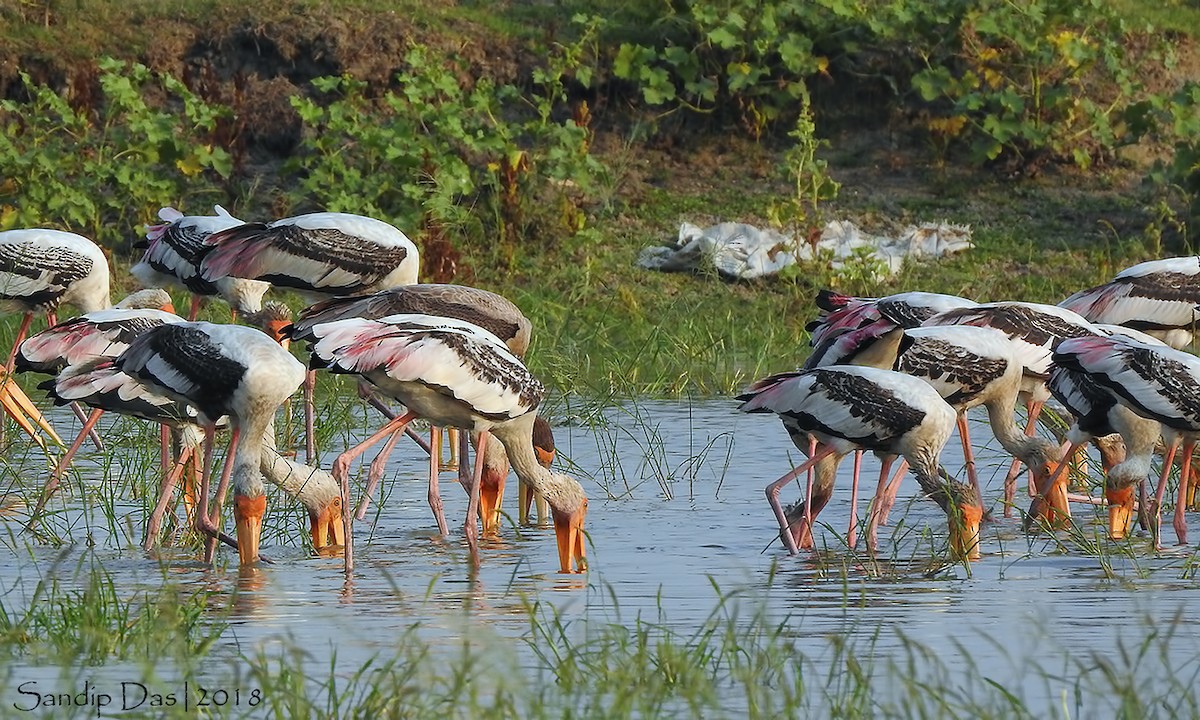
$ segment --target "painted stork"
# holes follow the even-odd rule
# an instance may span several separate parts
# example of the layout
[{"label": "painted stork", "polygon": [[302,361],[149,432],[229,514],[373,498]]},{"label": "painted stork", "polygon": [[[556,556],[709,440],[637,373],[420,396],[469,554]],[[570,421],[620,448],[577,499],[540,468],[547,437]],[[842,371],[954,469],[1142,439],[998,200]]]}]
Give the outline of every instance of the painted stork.
[{"label": "painted stork", "polygon": [[[136,248],[144,248],[143,256],[131,269],[131,273],[146,287],[180,286],[194,295],[187,320],[195,320],[204,298],[218,295],[229,304],[234,314],[251,315],[261,310],[263,296],[270,287],[270,283],[226,276],[209,282],[200,276],[200,265],[204,255],[212,248],[203,241],[216,232],[242,225],[242,221],[228,213],[223,207],[216,205],[212,216],[188,216],[171,207],[163,207],[158,214],[163,223],[147,226],[145,241],[134,244]],[[247,321],[256,324],[252,318]]]},{"label": "painted stork", "polygon": [[[421,314],[458,319],[483,328],[499,338],[518,359],[523,359],[529,347],[532,335],[532,324],[514,303],[498,294],[469,286],[445,284],[412,284],[386,290],[371,295],[337,297],[316,304],[302,311],[289,332],[293,340],[315,342],[314,328],[319,325],[349,318],[376,319],[397,314]],[[495,477],[499,469],[509,467],[501,446],[492,443],[489,450],[494,456],[485,464],[486,478],[481,494],[481,504],[486,508],[498,508],[503,492],[503,477]],[[371,466],[367,488],[357,512],[357,519],[363,519],[370,498],[382,476],[384,463],[395,442],[395,438],[389,440]],[[535,447],[544,466],[548,467],[554,452],[552,431],[545,421],[539,418],[535,422]],[[447,533],[446,522],[439,512],[440,499],[435,502],[437,477],[430,476],[430,499],[441,533]],[[529,502],[537,496],[521,481],[520,503],[521,523],[528,521]],[[549,520],[549,509],[544,499],[537,497],[538,523]],[[306,380],[306,425],[312,422],[310,374]],[[430,447],[441,447],[432,441]],[[386,407],[375,405],[385,412]]]},{"label": "painted stork", "polygon": [[[343,502],[349,507],[349,464],[371,446],[420,416],[433,423],[480,433],[465,530],[473,561],[477,562],[477,521],[483,465],[491,435],[502,444],[517,476],[547,498],[554,520],[561,571],[567,573],[587,570],[582,536],[588,501],[579,482],[568,476],[550,471],[539,464],[532,440],[536,411],[545,390],[497,336],[475,325],[454,319],[416,314],[390,316],[376,320],[348,319],[316,326],[311,364],[366,378],[383,393],[403,403],[409,410],[359,445],[342,453],[333,464],[333,475],[341,480]],[[346,573],[353,570],[351,513],[346,513]]]},{"label": "painted stork", "polygon": [[900,293],[878,298],[859,298],[838,294],[828,290],[822,290],[817,294],[816,305],[828,314],[813,321],[806,327],[812,334],[812,346],[817,346],[829,339],[864,326],[885,317],[902,328],[917,327],[930,317],[949,310],[978,305],[975,301],[953,295],[915,291]]},{"label": "painted stork", "polygon": [[[927,382],[895,371],[866,367],[838,366],[776,374],[758,381],[737,397],[743,412],[772,412],[779,416],[796,446],[805,451],[809,434],[818,438],[818,449],[806,462],[767,486],[766,494],[789,552],[795,554],[799,549],[778,495],[783,486],[831,454],[844,454],[858,448],[888,455],[902,455],[910,464],[924,493],[937,502],[949,518],[951,551],[956,556],[973,560],[979,557],[979,524],[983,512],[969,487],[953,480],[941,481],[938,458],[954,427],[956,413]],[[811,511],[806,508],[807,527],[812,528]]]},{"label": "painted stork", "polygon": [[18,346],[25,338],[35,313],[46,312],[49,325],[56,324],[58,307],[64,303],[73,305],[83,312],[91,312],[111,306],[109,290],[109,267],[103,251],[88,238],[72,233],[49,229],[18,229],[0,232],[0,309],[23,312],[23,318],[5,364],[0,393],[0,401],[11,418],[44,449],[45,443],[32,426],[39,425],[58,445],[63,443],[49,424],[17,386],[9,380]]},{"label": "painted stork", "polygon": [[1107,283],[1075,293],[1059,304],[1094,322],[1127,326],[1160,339],[1173,348],[1181,349],[1193,343],[1198,318],[1197,307],[1200,302],[1200,256],[1184,256],[1143,262],[1122,271]]},{"label": "painted stork", "polygon": [[206,560],[212,561],[224,495],[232,478],[235,496],[234,512],[240,561],[244,567],[257,562],[262,519],[266,503],[260,466],[264,437],[277,410],[300,387],[304,377],[304,366],[274,339],[258,329],[233,325],[219,325],[203,322],[165,324],[140,334],[115,361],[116,367],[169,397],[195,406],[206,435],[206,469],[201,479],[201,501],[207,503],[212,458],[211,447],[217,421],[226,414],[233,430],[212,513],[198,512],[200,529],[212,537],[206,548]]},{"label": "painted stork", "polygon": [[[1099,334],[1096,328],[1084,318],[1069,310],[1051,305],[1020,302],[995,302],[943,312],[926,320],[923,326],[969,325],[991,327],[1004,332],[1013,344],[1024,367],[1021,391],[1027,410],[1026,435],[1035,434],[1037,417],[1050,394],[1045,382],[1050,368],[1052,350],[1064,339]],[[1006,517],[1011,516],[1020,461],[1014,458],[1004,481],[1004,512]],[[1036,484],[1030,482],[1030,495],[1036,495]]]},{"label": "painted stork", "polygon": [[416,245],[397,228],[381,220],[347,213],[321,212],[281,219],[270,223],[247,223],[211,234],[203,242],[212,248],[201,260],[200,277],[211,282],[227,277],[263,280],[276,286],[293,288],[310,297],[318,299],[336,295],[357,295],[418,282],[419,254]]},{"label": "painted stork", "polygon": [[1182,443],[1184,454],[1173,523],[1179,543],[1186,544],[1185,512],[1193,450],[1200,437],[1200,358],[1168,347],[1145,344],[1120,336],[1106,337],[1081,337],[1060,343],[1052,359],[1057,366],[1087,375],[1098,384],[1110,390],[1118,401],[1141,416],[1158,422],[1168,446],[1162,472],[1152,505],[1154,512],[1154,534],[1157,544],[1160,540],[1159,526],[1162,502],[1175,453]]}]

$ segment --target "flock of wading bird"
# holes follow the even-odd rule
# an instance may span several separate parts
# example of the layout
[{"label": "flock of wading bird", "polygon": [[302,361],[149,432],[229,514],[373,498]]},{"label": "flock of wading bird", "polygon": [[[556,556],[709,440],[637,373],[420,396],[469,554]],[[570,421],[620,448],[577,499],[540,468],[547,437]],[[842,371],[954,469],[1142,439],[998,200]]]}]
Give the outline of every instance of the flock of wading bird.
[{"label": "flock of wading bird", "polygon": [[[577,480],[549,469],[555,455],[552,431],[536,413],[545,389],[520,361],[530,344],[532,325],[514,304],[495,293],[460,285],[418,284],[419,250],[399,229],[376,219],[341,213],[314,213],[263,223],[244,223],[218,207],[214,216],[188,216],[167,207],[146,234],[145,253],[131,271],[147,288],[111,306],[107,257],[91,240],[68,232],[38,228],[0,232],[0,301],[25,313],[0,384],[0,405],[37,444],[65,443],[10,377],[15,370],[52,375],[40,385],[58,404],[71,404],[84,427],[56,463],[29,521],[34,526],[76,451],[89,440],[102,447],[94,425],[106,410],[161,424],[163,482],[146,530],[146,547],[158,544],[163,518],[180,483],[189,520],[205,538],[205,561],[211,561],[219,541],[237,547],[242,566],[257,564],[267,481],[280,486],[307,507],[315,549],[344,548],[346,572],[353,571],[352,520],[363,516],[395,443],[407,432],[430,454],[429,501],[441,533],[448,533],[439,491],[443,426],[458,452],[459,480],[470,496],[464,529],[473,561],[478,564],[478,533],[497,533],[505,480],[511,465],[521,484],[520,523],[530,522],[530,502],[536,498],[538,522],[553,521],[561,572],[586,571],[583,531],[588,499]],[[883,462],[865,530],[872,549],[907,467],[948,516],[951,552],[962,559],[978,559],[983,503],[964,414],[973,406],[986,406],[993,433],[1013,459],[1004,486],[1004,514],[1011,515],[1020,463],[1030,470],[1028,522],[1068,523],[1071,501],[1108,502],[1110,537],[1125,537],[1137,511],[1158,542],[1159,511],[1178,446],[1184,444],[1174,527],[1180,543],[1186,543],[1185,509],[1192,498],[1190,463],[1200,431],[1200,359],[1179,349],[1191,345],[1200,301],[1200,256],[1147,261],[1054,306],[1020,302],[980,303],[954,296],[913,291],[871,300],[821,292],[816,303],[826,313],[811,325],[814,350],[803,369],[764,377],[738,396],[743,412],[775,412],[808,460],[766,488],[787,550],[812,547],[814,517],[829,500],[841,458],[855,450],[849,544],[856,544],[860,453],[873,450]],[[328,473],[317,466],[311,392],[317,368],[359,376],[359,394],[389,418],[376,434],[339,454]],[[276,449],[275,414],[302,384],[305,389],[306,465]],[[1097,443],[1106,472],[1104,499],[1068,493],[1068,461],[1089,441]],[[1074,419],[1063,444],[1035,433],[1038,412],[1052,395]],[[970,484],[959,483],[940,468],[939,455],[957,424]],[[381,440],[383,447],[370,465],[366,493],[352,512],[349,465]],[[203,297],[221,296],[248,326],[194,321]],[[312,302],[294,318],[288,307],[262,298],[272,286],[293,289]],[[215,492],[211,493],[215,432],[227,427],[231,437]],[[189,319],[176,316],[164,287],[180,284],[194,295]],[[807,473],[805,500],[785,509],[779,501],[781,488]],[[1161,436],[1167,439],[1161,475],[1152,499],[1144,487]],[[232,484],[236,536],[221,531],[222,506]],[[26,339],[33,315],[47,312],[49,329]],[[290,340],[308,343],[309,370],[288,349]],[[432,423],[428,444],[407,426],[417,417]],[[58,324],[59,303],[72,304],[84,313]],[[1029,415],[1023,432],[1015,417],[1022,399]],[[470,443],[476,448],[473,472],[466,469]],[[385,399],[400,401],[404,411],[394,414]]]},{"label": "flock of wading bird", "polygon": [[[144,255],[131,271],[147,288],[111,305],[108,261],[99,247],[81,235],[49,229],[0,231],[0,301],[25,313],[0,385],[0,405],[44,449],[43,433],[62,446],[54,429],[10,377],[12,372],[33,371],[53,376],[39,385],[59,404],[71,404],[84,424],[77,438],[57,462],[29,521],[35,525],[72,457],[89,436],[101,447],[93,426],[104,411],[131,415],[162,424],[163,486],[146,528],[146,547],[155,545],[176,485],[180,483],[191,524],[205,536],[205,561],[211,561],[219,541],[236,547],[243,567],[258,563],[266,481],[278,485],[306,505],[316,550],[343,546],[347,574],[353,569],[349,465],[373,445],[387,439],[369,470],[368,489],[356,513],[361,518],[395,443],[416,417],[432,423],[430,444],[413,435],[430,454],[429,501],[443,535],[447,530],[438,487],[443,427],[466,431],[450,441],[459,456],[459,479],[470,494],[465,532],[474,562],[478,562],[478,522],[486,533],[496,533],[505,479],[511,466],[522,484],[521,521],[528,521],[530,500],[537,498],[538,523],[553,521],[562,572],[586,571],[583,534],[588,499],[577,480],[549,469],[555,449],[549,425],[535,415],[545,389],[520,361],[531,339],[531,324],[514,304],[496,294],[466,286],[418,284],[418,248],[393,225],[371,218],[343,213],[315,213],[263,223],[244,223],[218,207],[214,216],[186,216],[168,207],[159,212],[163,223],[147,229]],[[364,442],[339,454],[328,473],[316,466],[311,392],[316,368],[359,376],[360,393],[390,419]],[[275,414],[302,384],[306,388],[306,465],[276,450]],[[195,322],[201,298],[219,295],[247,325]],[[313,303],[294,318],[286,305],[262,299],[272,286],[294,289]],[[214,436],[218,428],[229,428],[229,445],[211,502]],[[174,314],[164,286],[181,285],[195,296],[188,320]],[[232,484],[236,537],[221,532],[222,504]],[[36,312],[47,312],[49,329],[25,339],[31,320]],[[288,348],[291,339],[310,344],[308,371]],[[58,324],[55,312],[62,302],[76,306],[83,314]],[[467,472],[468,443],[475,445],[474,473]],[[394,414],[384,400],[391,398],[405,407]]]},{"label": "flock of wading bird", "polygon": [[[1191,458],[1200,433],[1200,358],[1182,350],[1193,342],[1200,296],[1200,255],[1150,261],[1125,269],[1108,283],[1076,293],[1055,306],[1022,302],[978,302],[954,296],[913,291],[876,299],[849,297],[822,290],[816,301],[825,314],[810,325],[814,349],[804,368],[760,379],[739,396],[743,412],[775,412],[808,460],[765,489],[789,552],[813,546],[813,521],[830,497],[840,458],[855,450],[848,544],[855,545],[860,452],[874,451],[883,464],[865,528],[872,549],[879,523],[885,522],[906,467],[911,466],[921,488],[948,515],[950,550],[959,559],[978,559],[983,503],[964,414],[972,407],[984,405],[994,435],[1013,460],[1004,483],[1004,513],[1011,516],[1020,463],[1029,468],[1031,501],[1024,526],[1070,522],[1070,502],[1108,503],[1108,536],[1119,540],[1128,534],[1135,512],[1160,548],[1160,510],[1179,445],[1183,447],[1173,524],[1179,544],[1186,544],[1185,509],[1196,500]],[[1103,499],[1068,492],[1068,466],[1088,441],[1097,444],[1105,473]],[[1041,407],[1053,396],[1072,419],[1063,444],[1034,433]],[[939,466],[939,457],[956,424],[962,441],[969,485],[953,479]],[[783,486],[808,472],[804,501],[785,509],[778,498]],[[1160,439],[1166,439],[1161,473],[1153,497],[1147,497],[1146,483]],[[1016,424],[1016,407],[1023,398],[1029,421],[1023,433]],[[903,463],[889,482],[889,470],[898,456]]]}]

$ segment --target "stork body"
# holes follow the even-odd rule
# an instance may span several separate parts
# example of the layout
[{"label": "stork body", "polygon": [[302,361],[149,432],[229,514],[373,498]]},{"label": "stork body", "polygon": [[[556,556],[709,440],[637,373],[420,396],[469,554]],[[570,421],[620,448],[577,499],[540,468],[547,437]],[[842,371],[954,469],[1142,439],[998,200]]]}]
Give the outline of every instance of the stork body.
[{"label": "stork body", "polygon": [[131,273],[146,287],[180,286],[193,294],[193,301],[187,320],[195,320],[203,298],[219,295],[228,303],[235,313],[252,314],[261,310],[263,296],[270,287],[269,283],[232,277],[222,277],[210,282],[200,276],[200,265],[204,255],[212,248],[204,242],[213,233],[244,224],[217,204],[213,216],[188,216],[171,207],[161,208],[158,216],[165,222],[147,227],[146,240],[134,246],[144,249],[143,257],[131,269]]},{"label": "stork body", "polygon": [[[326,366],[332,371],[362,375],[385,394],[402,402],[409,410],[359,446],[343,453],[334,463],[333,474],[341,480],[344,503],[349,503],[349,463],[372,445],[419,416],[438,425],[456,427],[480,434],[465,532],[476,559],[477,516],[484,456],[490,435],[500,442],[518,476],[547,498],[553,514],[562,573],[585,569],[582,529],[588,503],[579,483],[568,476],[551,472],[539,464],[532,440],[536,410],[545,390],[497,336],[472,324],[447,318],[412,314],[390,316],[376,320],[351,319],[315,326],[312,364]],[[347,573],[353,570],[350,516],[347,512]]]},{"label": "stork body", "polygon": [[1200,302],[1200,256],[1186,256],[1149,261],[1135,265],[1119,273],[1109,282],[1071,295],[1059,305],[1071,310],[1093,322],[1127,326],[1146,333],[1177,349],[1185,347],[1192,343],[1198,318],[1197,307]]},{"label": "stork body", "polygon": [[1193,449],[1200,436],[1200,358],[1171,348],[1142,343],[1118,336],[1106,337],[1082,337],[1061,343],[1053,356],[1055,364],[1068,370],[1087,374],[1094,381],[1111,392],[1118,402],[1142,417],[1158,422],[1169,446],[1153,503],[1156,542],[1159,537],[1158,520],[1174,455],[1181,443],[1185,449],[1173,524],[1180,544],[1186,544],[1186,522],[1184,517]]},{"label": "stork body", "polygon": [[[777,374],[758,381],[737,397],[743,402],[738,409],[747,412],[770,412],[778,414],[794,443],[803,449],[810,434],[818,440],[818,449],[805,463],[766,487],[767,498],[777,518],[785,544],[793,554],[799,550],[778,496],[782,486],[828,456],[863,449],[887,455],[900,455],[908,460],[923,491],[948,513],[952,551],[964,557],[978,558],[978,527],[983,511],[966,485],[940,479],[938,458],[955,425],[955,412],[926,381],[893,371],[866,367],[840,366]],[[811,512],[806,510],[807,524],[811,529]]]}]

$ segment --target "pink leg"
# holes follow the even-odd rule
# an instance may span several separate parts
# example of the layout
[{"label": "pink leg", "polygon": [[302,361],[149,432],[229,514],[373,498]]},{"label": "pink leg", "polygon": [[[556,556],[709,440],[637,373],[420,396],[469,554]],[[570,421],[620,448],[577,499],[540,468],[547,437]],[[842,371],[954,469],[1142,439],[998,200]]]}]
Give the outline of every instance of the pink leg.
[{"label": "pink leg", "polygon": [[315,378],[315,370],[307,370],[303,386],[305,406],[304,410],[306,442],[306,462],[312,466],[316,460],[314,406]]},{"label": "pink leg", "polygon": [[[72,402],[68,405],[81,423],[87,423],[88,413],[86,413],[78,402]],[[93,427],[88,430],[88,436],[91,440],[95,448],[99,452],[104,452],[104,445],[102,440]]]},{"label": "pink leg", "polygon": [[901,483],[909,465],[907,459],[901,459],[900,464],[885,491],[883,499],[882,511],[880,519],[880,524],[887,525],[889,516],[895,502]]},{"label": "pink leg", "polygon": [[392,433],[370,465],[366,490],[358,507],[356,515],[356,520],[363,520],[372,497],[385,472],[387,461],[399,438],[403,436],[402,432],[397,431]]},{"label": "pink leg", "polygon": [[[441,535],[446,536],[449,532],[440,495],[440,485],[437,448],[441,445],[441,428],[435,425],[431,425],[430,473],[427,494],[427,499]],[[463,486],[467,489],[470,493],[470,486]]]},{"label": "pink leg", "polygon": [[[349,489],[349,464],[372,446],[390,434],[402,429],[416,417],[415,413],[409,412],[390,421],[374,434],[362,443],[341,453],[333,463],[331,473],[341,484],[343,508],[351,508]],[[343,519],[345,536],[344,559],[344,571],[348,577],[353,572],[353,554],[352,527],[355,513],[343,512]]]},{"label": "pink leg", "polygon": [[480,433],[477,443],[476,458],[464,529],[471,555],[473,567],[479,567],[478,542],[478,527],[480,491],[482,478],[484,449],[489,441],[490,433],[486,432]]},{"label": "pink leg", "polygon": [[[24,314],[24,315],[15,340],[12,347],[5,366],[5,378],[12,377],[15,363],[15,356],[18,351],[20,345],[25,338],[34,315],[31,311]],[[5,438],[5,423],[0,418],[0,443],[3,443]]]},{"label": "pink leg", "polygon": [[[847,543],[850,549],[856,548],[857,534],[857,508],[858,492],[861,464],[862,453],[855,453],[851,494],[850,518],[847,536]],[[808,527],[812,528],[811,521]]]},{"label": "pink leg", "polygon": [[191,301],[189,313],[186,319],[190,322],[195,321],[198,316],[203,301],[201,296],[197,295],[193,295]]},{"label": "pink leg", "polygon": [[164,475],[156,505],[149,519],[143,545],[144,549],[148,551],[156,544],[161,531],[162,521],[176,485],[180,477],[186,469],[194,454],[194,448],[189,447],[183,449],[178,459],[169,472]]},{"label": "pink leg", "polygon": [[217,488],[211,511],[206,517],[203,508],[198,514],[202,519],[203,529],[207,536],[205,543],[205,563],[212,563],[215,557],[216,544],[219,538],[224,500],[229,487],[235,455],[240,438],[240,429],[236,427],[232,431],[231,438],[223,466],[222,475]]},{"label": "pink leg", "polygon": [[[821,459],[833,453],[834,449],[830,447],[823,447],[817,451],[805,462],[793,470],[767,486],[765,492],[768,501],[778,521],[782,538],[790,554],[797,554],[799,549],[789,527],[789,523],[778,497],[783,486],[811,468]],[[811,489],[812,483],[811,478],[808,482],[809,493],[805,500],[806,504],[805,515],[811,528]],[[477,449],[476,459],[478,465],[480,454]]]},{"label": "pink leg", "polygon": [[1161,549],[1161,508],[1171,468],[1180,440],[1177,438],[1171,442],[1163,461],[1163,468],[1153,502],[1152,534],[1155,540],[1155,549]]},{"label": "pink leg", "polygon": [[6,375],[12,375],[15,363],[15,357],[21,344],[25,338],[33,318],[33,312],[27,312],[24,315],[15,340],[5,365]]},{"label": "pink leg", "polygon": [[868,514],[867,533],[868,548],[873,551],[877,549],[877,529],[882,512],[882,505],[886,490],[889,473],[896,456],[887,454],[882,460],[882,464],[875,494],[870,506]]},{"label": "pink leg", "polygon": [[1185,515],[1192,457],[1196,441],[1189,441],[1183,445],[1183,458],[1179,481],[1178,498],[1174,513],[1173,525],[1177,536],[1177,545],[1187,545],[1187,528]]},{"label": "pink leg", "polygon": [[49,477],[43,489],[43,493],[32,514],[27,528],[31,527],[43,511],[47,503],[59,486],[62,476],[69,466],[71,461],[95,424],[104,411],[98,408],[93,410],[86,419],[78,436],[59,461]]},{"label": "pink leg", "polygon": [[[977,499],[982,497],[980,484],[977,475],[975,461],[969,437],[969,430],[965,412],[958,412],[957,417],[957,425],[962,446],[968,479]],[[1009,492],[1009,487],[1005,485],[1005,492]]]}]

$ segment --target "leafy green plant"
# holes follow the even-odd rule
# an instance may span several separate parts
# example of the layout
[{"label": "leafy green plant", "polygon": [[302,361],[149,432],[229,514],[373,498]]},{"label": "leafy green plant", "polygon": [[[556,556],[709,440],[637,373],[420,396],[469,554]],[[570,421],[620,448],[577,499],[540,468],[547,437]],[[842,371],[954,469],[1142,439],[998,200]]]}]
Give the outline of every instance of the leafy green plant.
[{"label": "leafy green plant", "polygon": [[[572,49],[564,50],[560,62],[534,74],[541,92],[524,95],[514,86],[499,86],[484,77],[470,85],[459,68],[432,60],[427,48],[415,45],[406,57],[405,67],[396,78],[400,89],[387,92],[377,102],[368,97],[365,83],[346,77],[316,79],[314,85],[333,100],[296,97],[292,101],[306,127],[302,144],[288,165],[302,177],[292,193],[293,202],[388,219],[402,228],[423,227],[455,239],[457,247],[489,248],[489,237],[500,236],[510,263],[518,243],[544,218],[542,195],[567,182],[582,190],[600,164],[588,153],[588,132],[578,111],[571,119],[559,120],[554,112],[564,98],[562,83],[566,68],[576,63]],[[510,107],[533,109],[513,116]]]},{"label": "leafy green plant", "polygon": [[840,20],[857,14],[853,3],[842,0],[822,0],[804,3],[743,0],[727,2],[703,1],[684,3],[665,2],[655,27],[660,30],[661,44],[653,47],[636,43],[621,43],[614,60],[613,72],[616,77],[636,83],[647,105],[681,107],[708,113],[732,107],[751,136],[759,137],[774,123],[794,111],[806,92],[804,79],[827,68],[829,61],[817,47],[817,42],[834,32]]},{"label": "leafy green plant", "polygon": [[[111,246],[128,236],[127,228],[149,217],[161,205],[179,201],[200,176],[227,177],[232,169],[231,157],[225,149],[214,145],[209,136],[228,110],[205,103],[173,76],[154,73],[144,66],[103,58],[98,64],[95,95],[77,92],[72,100],[48,86],[36,84],[24,73],[21,80],[30,101],[0,100],[0,164],[5,170],[5,179],[0,185],[0,229],[53,225],[77,230]],[[166,95],[166,102],[155,106],[147,98],[152,95]]]},{"label": "leafy green plant", "polygon": [[1124,108],[1138,97],[1139,87],[1135,65],[1125,50],[1123,22],[1103,0],[1035,0],[1018,4],[999,0],[978,0],[953,17],[951,29],[921,36],[918,52],[925,67],[911,78],[912,87],[930,106],[926,127],[944,143],[954,140],[967,147],[978,163],[1004,158],[1022,167],[1044,159],[1066,160],[1084,168],[1112,158],[1114,149],[1129,139],[1120,122]]}]

